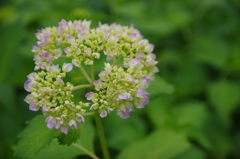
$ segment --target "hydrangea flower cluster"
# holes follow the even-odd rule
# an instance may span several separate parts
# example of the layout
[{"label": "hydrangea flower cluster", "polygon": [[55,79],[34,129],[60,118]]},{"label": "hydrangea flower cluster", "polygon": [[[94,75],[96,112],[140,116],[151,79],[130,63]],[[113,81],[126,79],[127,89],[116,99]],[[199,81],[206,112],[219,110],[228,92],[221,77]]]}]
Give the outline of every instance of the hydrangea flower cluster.
[{"label": "hydrangea flower cluster", "polygon": [[[128,27],[119,25],[114,23],[110,25],[100,23],[97,28],[90,29],[91,21],[81,20],[75,22],[62,20],[57,27],[49,27],[38,31],[36,35],[38,42],[33,48],[35,65],[34,72],[28,75],[28,79],[23,86],[30,94],[24,99],[29,105],[29,109],[34,111],[41,110],[46,117],[47,126],[51,129],[53,128],[60,129],[63,133],[67,134],[69,128],[77,129],[77,122],[84,122],[84,114],[87,109],[100,111],[100,117],[105,117],[109,113],[115,110],[118,115],[122,118],[126,118],[130,117],[130,113],[135,108],[143,108],[149,101],[149,95],[146,91],[150,81],[154,79],[154,74],[159,71],[157,67],[156,55],[152,53],[154,46],[144,39],[140,32],[132,26]],[[85,95],[86,99],[93,103],[86,103],[80,102],[76,104],[72,101],[73,96],[72,91],[78,87],[68,82],[63,82],[67,72],[70,72],[74,67],[78,67],[84,71],[84,65],[92,65],[102,56],[106,56],[106,61],[103,65],[105,66],[103,71],[98,74],[98,80],[90,79],[87,72],[84,73],[90,84],[92,91]],[[55,60],[62,57],[71,59],[71,63],[64,63],[61,68],[57,65],[53,65]]]}]

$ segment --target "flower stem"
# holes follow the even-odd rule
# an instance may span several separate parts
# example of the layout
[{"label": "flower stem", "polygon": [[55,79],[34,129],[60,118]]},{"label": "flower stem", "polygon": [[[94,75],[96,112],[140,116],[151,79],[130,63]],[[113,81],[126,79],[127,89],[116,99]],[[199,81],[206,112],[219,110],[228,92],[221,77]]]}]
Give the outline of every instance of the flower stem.
[{"label": "flower stem", "polygon": [[92,86],[94,86],[94,65],[92,65],[91,68],[91,72],[92,82]]},{"label": "flower stem", "polygon": [[72,58],[65,55],[61,55],[60,57],[67,58]]},{"label": "flower stem", "polygon": [[116,59],[114,59],[113,65],[117,65],[117,64],[122,57],[121,56]]},{"label": "flower stem", "polygon": [[96,113],[94,112],[90,112],[88,113],[84,113],[83,116],[87,116],[94,115]]},{"label": "flower stem", "polygon": [[72,144],[86,153],[94,159],[99,159],[99,157],[98,157],[87,149],[81,145],[76,143],[74,144]]},{"label": "flower stem", "polygon": [[99,137],[102,150],[103,154],[104,157],[102,158],[106,159],[110,159],[110,157],[106,141],[103,129],[102,123],[102,119],[100,117],[98,112],[96,111],[95,115],[95,119],[98,132]]},{"label": "flower stem", "polygon": [[91,85],[92,81],[85,70],[81,65],[80,67],[79,67],[84,76],[88,81]]},{"label": "flower stem", "polygon": [[85,88],[89,88],[93,86],[90,84],[82,84],[84,85],[80,85],[73,87],[72,91],[79,89]]}]

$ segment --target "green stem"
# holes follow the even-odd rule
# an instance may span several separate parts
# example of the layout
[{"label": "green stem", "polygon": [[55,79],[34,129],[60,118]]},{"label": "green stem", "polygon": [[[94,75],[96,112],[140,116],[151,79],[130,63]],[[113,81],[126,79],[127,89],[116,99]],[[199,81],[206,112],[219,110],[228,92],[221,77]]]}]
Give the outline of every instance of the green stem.
[{"label": "green stem", "polygon": [[96,113],[94,112],[91,112],[83,114],[83,116],[87,116],[94,115]]},{"label": "green stem", "polygon": [[113,63],[111,64],[115,65],[116,61],[116,55],[113,60]]},{"label": "green stem", "polygon": [[74,144],[72,144],[86,153],[94,159],[99,159],[99,157],[98,157],[87,149],[81,145],[76,143]]},{"label": "green stem", "polygon": [[92,86],[94,86],[94,65],[92,65],[91,68],[91,72],[92,82]]},{"label": "green stem", "polygon": [[65,58],[72,58],[65,55],[61,55],[60,57]]},{"label": "green stem", "polygon": [[115,59],[113,65],[116,65],[122,57],[117,57],[119,58]]},{"label": "green stem", "polygon": [[88,81],[91,85],[92,81],[85,70],[81,65],[80,67],[79,67],[84,76]]},{"label": "green stem", "polygon": [[85,88],[89,88],[93,86],[90,84],[82,84],[84,85],[80,85],[73,87],[72,91],[79,89]]},{"label": "green stem", "polygon": [[102,123],[102,119],[100,117],[98,112],[96,111],[95,115],[95,119],[97,128],[100,141],[101,147],[103,153],[104,159],[110,159],[110,157],[106,141],[103,128]]}]

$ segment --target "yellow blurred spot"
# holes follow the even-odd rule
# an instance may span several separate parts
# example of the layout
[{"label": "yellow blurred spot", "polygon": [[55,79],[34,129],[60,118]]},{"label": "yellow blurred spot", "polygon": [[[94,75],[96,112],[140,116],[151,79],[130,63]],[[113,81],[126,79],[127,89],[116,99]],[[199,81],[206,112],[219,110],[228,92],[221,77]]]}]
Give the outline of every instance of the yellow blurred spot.
[{"label": "yellow blurred spot", "polygon": [[76,8],[70,13],[77,19],[84,19],[90,16],[90,12],[86,9],[82,8]]},{"label": "yellow blurred spot", "polygon": [[74,84],[79,84],[81,80],[85,79],[85,77],[81,76],[76,76],[78,77],[74,77],[71,79],[71,83]]},{"label": "yellow blurred spot", "polygon": [[1,7],[0,10],[0,21],[3,21],[13,16],[15,12],[15,11],[14,7],[10,6],[3,6],[5,7]]}]

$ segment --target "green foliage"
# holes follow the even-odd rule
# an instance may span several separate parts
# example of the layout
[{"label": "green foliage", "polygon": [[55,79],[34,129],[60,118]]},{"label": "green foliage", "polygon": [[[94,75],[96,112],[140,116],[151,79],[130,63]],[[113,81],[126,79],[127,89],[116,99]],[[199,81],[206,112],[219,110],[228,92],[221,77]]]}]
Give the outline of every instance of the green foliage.
[{"label": "green foliage", "polygon": [[[92,152],[94,143],[97,156],[101,156],[102,152],[99,147],[98,140],[94,141],[94,130],[91,122],[81,123],[79,131],[71,132],[81,139],[72,138],[68,143],[69,136],[62,135],[61,140],[62,145],[55,139],[51,142],[52,138],[61,134],[48,129],[44,121],[39,115],[31,121],[22,134],[17,147],[17,136],[25,127],[24,123],[39,113],[29,111],[28,106],[23,100],[27,94],[23,87],[23,83],[27,80],[26,75],[33,71],[33,55],[30,50],[36,42],[35,34],[37,29],[49,26],[56,26],[61,19],[71,20],[78,19],[85,19],[92,20],[92,27],[96,27],[99,21],[110,24],[115,22],[125,25],[133,24],[149,41],[155,45],[154,52],[157,56],[159,72],[148,88],[150,94],[150,103],[143,109],[132,111],[130,119],[121,119],[113,112],[103,120],[106,137],[112,158],[127,158],[131,155],[141,158],[147,158],[151,154],[155,154],[160,159],[196,159],[210,158],[229,159],[235,159],[240,158],[239,152],[240,120],[240,83],[240,42],[239,29],[240,23],[239,18],[240,0],[186,0],[182,1],[138,0],[129,1],[125,0],[105,0],[101,1],[91,0],[72,0],[71,2],[64,0],[43,1],[20,0],[4,0],[0,9],[0,51],[0,125],[2,129],[0,136],[2,140],[0,144],[0,158],[13,158],[13,152],[12,147],[16,147],[16,155],[35,158],[73,158],[77,156],[87,154],[70,143],[76,142]],[[85,91],[76,91],[74,95],[77,100],[84,99]],[[70,81],[77,85],[82,80],[81,73]],[[103,69],[96,63],[95,69],[99,71]],[[45,133],[47,140],[42,139]],[[106,59],[100,59],[100,63]]]},{"label": "green foliage", "polygon": [[104,124],[104,125],[108,125],[112,127],[111,128],[110,130],[107,126],[105,130],[105,131],[107,135],[107,139],[109,146],[110,146],[115,149],[120,150],[122,149],[133,142],[143,138],[146,132],[144,122],[141,118],[132,112],[131,115],[133,117],[123,120],[124,119],[118,117],[115,113],[111,113],[108,117],[103,120]]},{"label": "green foliage", "polygon": [[168,93],[168,94],[173,92],[174,89],[172,85],[169,84],[163,79],[158,76],[156,76],[155,79],[155,81],[152,81],[150,84],[150,85],[147,90],[151,95],[155,95],[161,93]]},{"label": "green foliage", "polygon": [[195,41],[193,41],[191,45],[192,50],[191,54],[192,53],[194,60],[211,65],[220,69],[224,69],[226,67],[228,55],[228,49],[226,44],[223,40],[215,39],[214,39],[215,37],[208,36],[200,37],[197,37]]},{"label": "green foliage", "polygon": [[39,115],[35,117],[35,118],[28,122],[28,126],[25,129],[20,135],[20,139],[15,151],[15,155],[20,156],[23,158],[27,158],[31,157],[39,151],[45,147],[50,144],[53,138],[56,137],[59,132],[55,129],[52,129],[52,130],[46,127],[46,123],[44,121],[45,117],[41,115]]},{"label": "green foliage", "polygon": [[169,118],[170,112],[169,108],[170,104],[164,97],[165,96],[163,96],[156,99],[152,99],[152,101],[146,107],[147,114],[152,123],[154,127],[159,128],[163,127],[167,124],[169,123]]},{"label": "green foliage", "polygon": [[[68,146],[74,143],[76,143],[76,142],[80,137],[81,132],[81,128],[77,128],[79,129],[69,129],[68,133],[67,135],[63,133],[61,133],[61,135],[57,137],[58,139],[59,144],[62,145],[68,145]],[[79,127],[79,124],[78,125]]]},{"label": "green foliage", "polygon": [[193,147],[189,149],[182,154],[176,157],[173,157],[173,159],[194,159],[192,158],[197,159],[206,159],[206,156],[203,151],[198,148],[194,147]]},{"label": "green foliage", "polygon": [[[15,24],[9,27],[3,26],[0,25],[1,33],[2,31],[1,35],[0,44],[1,42],[0,48],[1,52],[0,65],[1,69],[0,80],[0,88],[1,86],[3,81],[6,77],[8,73],[9,70],[10,72],[11,65],[8,64],[14,62],[14,58],[17,47],[19,47],[20,42],[23,37],[24,33],[24,29],[22,24],[20,22],[16,22]],[[17,37],[15,38],[9,38],[11,37]]]},{"label": "green foliage", "polygon": [[189,142],[186,139],[183,134],[181,134],[165,129],[161,129],[154,132],[150,135],[144,140],[139,142],[137,142],[128,147],[123,150],[121,154],[116,158],[121,159],[127,159],[125,158],[132,159],[148,159],[152,158],[152,159],[156,158],[160,158],[169,159],[174,157],[182,153],[187,150],[190,146]]},{"label": "green foliage", "polygon": [[[29,124],[25,129],[20,135],[20,139],[18,145],[15,149],[15,155],[24,158],[63,158],[61,159],[70,158],[79,155],[87,154],[86,152],[78,148],[77,148],[76,144],[83,146],[86,149],[93,152],[93,148],[94,130],[92,125],[90,122],[85,124],[85,123],[78,124],[80,128],[78,129],[73,129],[69,130],[68,134],[66,135],[55,129],[50,129],[46,127],[46,123],[44,122],[45,116],[39,115],[27,123]],[[79,137],[81,132],[81,138]]]},{"label": "green foliage", "polygon": [[185,127],[187,126],[197,128],[201,128],[201,127],[204,123],[206,121],[208,113],[207,112],[206,105],[203,103],[195,101],[193,101],[191,102],[185,103],[177,105],[172,111],[172,117],[173,125],[179,127]]},{"label": "green foliage", "polygon": [[[59,142],[56,140],[58,139],[54,139],[51,144],[34,156],[33,159],[52,159],[54,158],[59,159],[63,159],[72,158],[79,155],[84,155],[87,153],[83,151],[75,146],[75,144],[73,144],[69,146],[63,145],[59,145]],[[89,120],[86,120],[89,122],[79,124],[81,132],[81,136],[79,140],[75,143],[82,146],[91,152],[94,152],[93,148],[94,140],[94,130],[93,126]]]},{"label": "green foliage", "polygon": [[209,100],[214,107],[218,114],[220,118],[220,119],[223,123],[224,124],[229,127],[230,125],[230,117],[231,113],[235,110],[238,105],[240,101],[240,84],[228,81],[219,81],[209,86],[208,92]]}]

